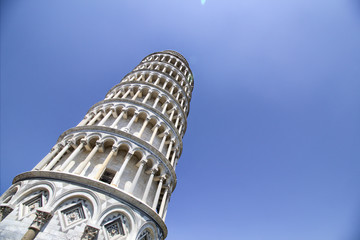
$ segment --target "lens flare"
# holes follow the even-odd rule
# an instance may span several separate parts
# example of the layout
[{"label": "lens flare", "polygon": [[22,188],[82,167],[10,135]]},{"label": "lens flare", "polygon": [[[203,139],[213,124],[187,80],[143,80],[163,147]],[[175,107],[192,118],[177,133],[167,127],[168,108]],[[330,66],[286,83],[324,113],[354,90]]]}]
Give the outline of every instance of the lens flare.
[{"label": "lens flare", "polygon": [[204,5],[206,2],[206,0],[201,0],[201,4]]}]

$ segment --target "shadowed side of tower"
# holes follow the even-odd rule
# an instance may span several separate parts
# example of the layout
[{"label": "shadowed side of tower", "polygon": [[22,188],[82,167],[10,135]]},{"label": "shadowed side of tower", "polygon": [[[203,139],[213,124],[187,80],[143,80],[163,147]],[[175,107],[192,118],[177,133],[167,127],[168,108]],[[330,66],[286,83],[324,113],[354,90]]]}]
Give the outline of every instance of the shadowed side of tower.
[{"label": "shadowed side of tower", "polygon": [[175,188],[177,180],[175,170],[182,151],[182,138],[186,130],[192,90],[194,85],[193,76],[188,63],[182,55],[174,51],[168,50],[147,55],[133,71],[128,74],[106,94],[105,99],[92,106],[83,119],[77,126],[64,132],[49,153],[37,164],[33,170],[16,176],[12,186],[0,197],[0,239],[108,239],[147,240],[164,239],[167,235],[167,229],[164,223],[171,195]]}]

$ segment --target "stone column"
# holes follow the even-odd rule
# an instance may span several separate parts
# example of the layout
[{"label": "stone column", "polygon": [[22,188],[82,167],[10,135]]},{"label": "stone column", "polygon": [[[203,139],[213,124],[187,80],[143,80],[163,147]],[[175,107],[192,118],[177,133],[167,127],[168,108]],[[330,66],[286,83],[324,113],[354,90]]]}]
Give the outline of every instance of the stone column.
[{"label": "stone column", "polygon": [[173,167],[175,172],[176,168],[176,167],[178,163],[179,158],[178,157],[175,161],[175,162]]},{"label": "stone column", "polygon": [[150,119],[148,118],[146,118],[142,126],[142,127],[137,135],[138,138],[142,138],[141,137]]},{"label": "stone column", "polygon": [[99,229],[89,225],[87,225],[84,230],[82,237],[81,235],[81,240],[95,240],[97,235],[98,235]]},{"label": "stone column", "polygon": [[120,94],[121,94],[123,89],[121,87],[118,92],[115,94],[113,98],[118,98]]},{"label": "stone column", "polygon": [[142,89],[141,86],[133,97],[132,100],[136,100],[137,96],[141,93]]},{"label": "stone column", "polygon": [[149,141],[149,144],[152,144],[153,141],[160,126],[159,124],[156,124],[155,128],[151,137]]},{"label": "stone column", "polygon": [[177,128],[179,121],[180,117],[178,115],[175,123],[175,127]]},{"label": "stone column", "polygon": [[111,185],[118,187],[119,183],[120,183],[120,179],[126,167],[126,166],[131,158],[132,157],[132,153],[129,151],[125,157],[124,161],[120,169],[115,175],[113,180],[112,181]]},{"label": "stone column", "polygon": [[166,158],[169,160],[170,155],[172,148],[173,145],[175,141],[176,140],[172,139],[170,141],[166,155]]},{"label": "stone column", "polygon": [[163,146],[164,148],[166,137],[167,139],[168,132],[167,131],[163,133],[164,135],[158,150],[160,151],[158,152],[162,152]]},{"label": "stone column", "polygon": [[149,81],[152,77],[152,75],[150,73],[148,77],[145,81],[145,82],[149,82]]},{"label": "stone column", "polygon": [[165,82],[162,88],[165,89],[168,83],[168,81],[165,81]]},{"label": "stone column", "polygon": [[156,106],[161,97],[160,94],[156,97],[156,98],[152,107],[155,108],[156,108]]},{"label": "stone column", "polygon": [[163,106],[162,113],[163,114],[165,114],[167,106],[168,106],[169,102],[170,101],[166,101]]},{"label": "stone column", "polygon": [[144,194],[142,198],[142,201],[146,203],[146,200],[148,196],[150,188],[151,188],[151,184],[152,184],[155,173],[159,170],[155,167],[150,170],[150,176],[147,183],[146,188],[144,192]]},{"label": "stone column", "polygon": [[137,81],[145,80],[144,74],[143,76],[141,73],[139,78],[137,78]]},{"label": "stone column", "polygon": [[125,132],[129,132],[131,127],[133,123],[137,117],[137,116],[139,113],[140,112],[135,112],[133,116],[129,122],[126,127],[122,128],[121,130]]},{"label": "stone column", "polygon": [[118,148],[118,147],[113,146],[112,149],[101,166],[100,167],[100,168],[97,173],[95,177],[95,179],[99,180],[102,174],[106,168],[108,164],[111,160],[114,154],[117,152]]},{"label": "stone column", "polygon": [[139,163],[139,167],[135,176],[131,185],[129,192],[130,194],[133,193],[134,190],[136,186],[139,179],[140,175],[142,172],[144,166],[147,162],[147,160],[146,159],[142,159]]},{"label": "stone column", "polygon": [[179,134],[182,135],[182,130],[183,126],[182,122],[179,129]]},{"label": "stone column", "polygon": [[156,85],[159,83],[160,79],[159,75],[158,77],[154,83]]},{"label": "stone column", "polygon": [[126,98],[130,93],[132,90],[133,89],[129,87],[128,91],[122,96],[122,98]]},{"label": "stone column", "polygon": [[165,192],[162,199],[160,208],[159,213],[160,216],[162,216],[164,211],[165,204],[166,202],[169,189],[169,187],[166,187]]},{"label": "stone column", "polygon": [[102,113],[100,110],[95,116],[87,125],[88,126],[93,125],[102,114]]},{"label": "stone column", "polygon": [[39,170],[43,168],[55,155],[57,152],[58,154],[59,148],[57,144],[56,146],[52,148],[50,152],[32,169],[35,170]]},{"label": "stone column", "polygon": [[171,164],[174,168],[175,159],[177,151],[176,149],[173,153],[171,161]]},{"label": "stone column", "polygon": [[161,191],[163,183],[163,182],[166,178],[166,175],[162,176],[161,176],[159,180],[159,182],[156,193],[154,200],[153,205],[152,207],[155,212],[156,210],[156,206],[157,208],[159,198]]},{"label": "stone column", "polygon": [[64,171],[65,169],[68,165],[77,155],[82,149],[86,143],[86,140],[83,139],[79,145],[74,151],[62,165],[59,170],[60,171]]},{"label": "stone column", "polygon": [[175,109],[174,107],[171,111],[171,116],[170,114],[169,120],[172,121],[175,111]]},{"label": "stone column", "polygon": [[180,106],[183,107],[184,101],[184,99],[182,99],[180,103]]},{"label": "stone column", "polygon": [[163,66],[163,68],[162,72],[165,73],[167,69],[166,66]]},{"label": "stone column", "polygon": [[114,93],[115,92],[112,92],[106,96],[105,99],[105,100],[110,99],[113,97]]},{"label": "stone column", "polygon": [[86,166],[97,152],[102,145],[104,143],[100,142],[96,142],[96,145],[94,147],[85,159],[81,162],[80,163],[76,169],[74,173],[83,175],[82,171],[84,170]]},{"label": "stone column", "polygon": [[0,206],[0,222],[8,215],[13,211],[13,210],[14,209],[9,206],[4,205]]},{"label": "stone column", "polygon": [[119,121],[120,121],[127,110],[126,108],[123,108],[121,111],[120,115],[119,115],[110,127],[113,128],[117,128],[117,125]]},{"label": "stone column", "polygon": [[36,216],[29,228],[28,230],[23,237],[22,240],[33,240],[46,223],[51,219],[52,215],[51,213],[43,211],[37,210],[36,212]]},{"label": "stone column", "polygon": [[78,126],[82,126],[86,125],[86,124],[91,117],[88,115],[86,115],[84,119],[76,126],[80,127]]},{"label": "stone column", "polygon": [[164,212],[162,216],[161,216],[163,220],[164,222],[165,220],[168,208],[169,201],[170,201],[171,194],[170,192],[166,202]]},{"label": "stone column", "polygon": [[152,92],[153,91],[149,90],[146,96],[142,102],[144,105],[146,103]]},{"label": "stone column", "polygon": [[55,158],[51,160],[47,166],[46,166],[44,170],[48,171],[51,170],[51,169],[65,153],[69,148],[71,146],[71,142],[69,140],[66,145],[63,148],[56,156]]},{"label": "stone column", "polygon": [[110,109],[109,111],[105,116],[99,123],[98,125],[100,125],[98,126],[104,125],[104,124],[110,116],[112,114],[113,110],[114,109]]}]

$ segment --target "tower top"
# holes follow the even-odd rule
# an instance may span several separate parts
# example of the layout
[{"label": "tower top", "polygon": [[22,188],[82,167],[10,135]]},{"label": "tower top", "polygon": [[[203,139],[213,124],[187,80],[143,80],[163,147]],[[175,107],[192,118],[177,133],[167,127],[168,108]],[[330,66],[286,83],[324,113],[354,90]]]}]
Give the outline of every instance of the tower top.
[{"label": "tower top", "polygon": [[179,58],[183,61],[184,61],[184,62],[187,66],[188,68],[189,66],[189,64],[183,55],[182,55],[176,51],[172,50],[166,50],[162,52],[164,53],[168,53],[173,55]]}]

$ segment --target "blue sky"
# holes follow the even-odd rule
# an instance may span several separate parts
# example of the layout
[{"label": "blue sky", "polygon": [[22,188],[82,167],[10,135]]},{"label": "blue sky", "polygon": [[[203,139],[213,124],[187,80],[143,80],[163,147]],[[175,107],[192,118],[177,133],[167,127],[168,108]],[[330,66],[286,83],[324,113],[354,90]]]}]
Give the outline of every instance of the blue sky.
[{"label": "blue sky", "polygon": [[31,169],[47,154],[62,132],[76,125],[92,105],[103,99],[108,90],[137,65],[143,57],[152,52],[170,49],[178,51],[188,59],[195,77],[195,85],[184,143],[184,150],[177,169],[178,184],[172,196],[166,221],[169,231],[168,240],[199,239],[293,240],[360,240],[360,123],[360,1],[356,0],[157,0],[150,1],[110,0],[103,1],[87,0],[68,1],[52,0],[3,0],[1,4],[1,179],[1,193],[7,189],[16,175]]}]

